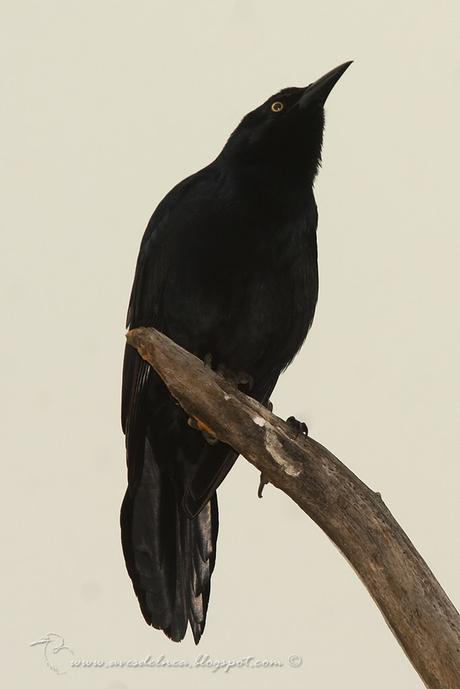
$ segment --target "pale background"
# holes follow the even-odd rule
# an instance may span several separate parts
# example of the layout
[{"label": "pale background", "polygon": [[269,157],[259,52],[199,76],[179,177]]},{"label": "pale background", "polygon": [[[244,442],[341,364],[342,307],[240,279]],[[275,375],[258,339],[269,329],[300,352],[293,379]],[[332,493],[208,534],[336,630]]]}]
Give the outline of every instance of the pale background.
[{"label": "pale background", "polygon": [[[458,423],[460,374],[458,359],[459,317],[459,11],[457,2],[275,1],[14,1],[1,3],[1,258],[3,339],[2,374],[3,529],[1,605],[4,635],[1,645],[6,686],[117,689],[137,687],[221,686],[307,687],[311,689],[418,688],[421,684],[356,575],[322,532],[285,496],[269,486],[262,501],[257,500],[258,473],[241,458],[220,491],[221,533],[206,633],[197,650],[189,637],[179,646],[144,624],[125,569],[119,541],[118,512],[125,485],[124,449],[119,420],[120,378],[126,308],[140,239],[151,212],[170,187],[214,158],[243,114],[281,87],[306,84],[346,59],[355,60],[328,100],[323,169],[317,183],[321,284],[317,316],[308,341],[273,395],[276,413],[307,419],[312,433],[383,497],[456,603],[460,600]],[[46,668],[42,648],[28,645],[48,632],[60,633],[80,659],[137,659],[164,654],[171,660],[193,660],[199,652],[218,660],[253,656],[284,661],[285,667],[212,673],[205,669],[74,669],[59,677]],[[286,666],[292,653],[304,658],[299,670]]]}]

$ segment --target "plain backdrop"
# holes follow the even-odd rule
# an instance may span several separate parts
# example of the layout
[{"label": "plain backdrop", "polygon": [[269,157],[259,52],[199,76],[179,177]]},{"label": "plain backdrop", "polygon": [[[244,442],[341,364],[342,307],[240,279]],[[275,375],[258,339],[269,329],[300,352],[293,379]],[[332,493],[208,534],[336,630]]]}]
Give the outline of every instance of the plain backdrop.
[{"label": "plain backdrop", "polygon": [[[327,538],[285,495],[268,485],[263,500],[257,500],[258,473],[241,458],[219,491],[221,528],[206,631],[198,650],[189,636],[178,646],[144,623],[122,560],[117,516],[125,485],[124,445],[119,420],[120,381],[126,308],[141,236],[154,207],[175,183],[213,160],[243,115],[281,87],[307,84],[344,60],[356,60],[328,99],[323,165],[315,189],[319,208],[320,296],[315,322],[306,343],[273,394],[276,413],[306,419],[312,433],[383,497],[454,601],[460,601],[459,508],[459,145],[460,97],[459,8],[455,1],[229,1],[1,0],[1,171],[2,453],[3,460],[1,602],[3,629],[1,670],[8,686],[116,689],[155,687],[306,687],[313,689],[418,688],[422,685],[357,576]],[[205,668],[74,668],[59,676],[46,667],[43,646],[28,645],[51,631],[62,636],[77,658],[122,660],[164,656],[168,661],[193,661],[200,652],[214,661],[253,658],[280,661],[284,666],[211,671]],[[291,655],[302,656],[301,668],[289,667]]]}]

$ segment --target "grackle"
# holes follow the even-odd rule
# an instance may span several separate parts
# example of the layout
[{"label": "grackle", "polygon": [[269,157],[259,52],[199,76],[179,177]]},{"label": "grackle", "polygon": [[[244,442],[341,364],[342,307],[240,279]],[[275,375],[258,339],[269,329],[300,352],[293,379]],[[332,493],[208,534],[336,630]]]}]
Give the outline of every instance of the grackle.
[{"label": "grackle", "polygon": [[[281,372],[289,365],[301,346],[312,323],[318,295],[317,241],[317,210],[312,187],[321,159],[325,99],[351,62],[345,62],[305,88],[284,88],[244,117],[214,161],[173,188],[159,204],[146,229],[139,252],[127,317],[127,327],[153,326],[214,367],[234,373],[235,384],[266,405]],[[144,619],[176,642],[183,639],[189,622],[196,644],[200,640],[205,625],[211,578],[215,563],[218,526],[217,489],[238,456],[232,448],[198,431],[170,396],[161,380],[131,346],[125,348],[122,389],[122,424],[126,439],[128,485],[121,509],[122,544],[125,560]]]}]

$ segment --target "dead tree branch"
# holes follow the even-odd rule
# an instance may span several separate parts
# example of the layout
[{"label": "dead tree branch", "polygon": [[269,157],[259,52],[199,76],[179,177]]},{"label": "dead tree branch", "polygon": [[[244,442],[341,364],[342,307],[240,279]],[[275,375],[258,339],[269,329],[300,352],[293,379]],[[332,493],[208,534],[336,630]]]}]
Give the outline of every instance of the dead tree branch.
[{"label": "dead tree branch", "polygon": [[323,446],[311,438],[296,438],[294,432],[285,422],[239,391],[222,377],[203,365],[201,361],[153,329],[139,328],[128,333],[127,340],[157,372],[188,415],[200,420],[222,441],[233,447],[262,472],[274,486],[285,492],[332,540],[351,564],[375,601],[406,654],[429,689],[460,689],[460,616],[431,571],[385,505],[379,494],[374,492]]}]

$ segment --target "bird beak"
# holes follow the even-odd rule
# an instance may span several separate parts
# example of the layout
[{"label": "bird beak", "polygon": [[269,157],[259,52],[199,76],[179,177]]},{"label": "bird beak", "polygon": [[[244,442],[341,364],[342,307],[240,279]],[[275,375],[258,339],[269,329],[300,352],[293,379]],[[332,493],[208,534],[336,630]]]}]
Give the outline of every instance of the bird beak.
[{"label": "bird beak", "polygon": [[39,645],[39,644],[46,643],[47,639],[44,638],[33,641],[28,645],[32,646]]},{"label": "bird beak", "polygon": [[329,94],[336,83],[352,63],[354,61],[348,61],[333,69],[313,83],[306,87],[298,103],[300,108],[305,108],[314,102],[323,106]]}]

